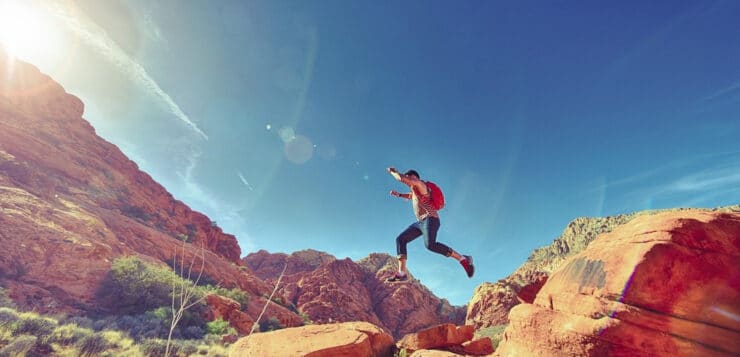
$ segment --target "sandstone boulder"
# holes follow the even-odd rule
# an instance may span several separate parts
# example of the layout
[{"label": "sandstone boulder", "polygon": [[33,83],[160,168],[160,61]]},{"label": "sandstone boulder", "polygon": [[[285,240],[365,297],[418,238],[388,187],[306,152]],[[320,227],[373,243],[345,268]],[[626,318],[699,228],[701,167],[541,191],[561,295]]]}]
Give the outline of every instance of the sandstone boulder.
[{"label": "sandstone boulder", "polygon": [[496,352],[500,356],[521,356],[526,355],[549,356],[573,355],[586,356],[620,355],[641,356],[727,356],[740,354],[740,304],[740,224],[740,213],[697,210],[684,210],[640,216],[593,241],[586,250],[572,257],[553,273],[539,292],[533,304],[520,304],[513,308],[509,316],[511,322]]},{"label": "sandstone boulder", "polygon": [[231,346],[230,356],[235,357],[243,356],[278,357],[297,357],[301,356],[322,357],[335,357],[339,356],[356,357],[379,357],[392,356],[393,350],[393,337],[375,325],[365,322],[346,322],[337,324],[315,325],[284,329],[265,333],[253,334],[241,339]]},{"label": "sandstone boulder", "polygon": [[474,327],[469,325],[463,326],[458,326],[451,324],[442,324],[413,333],[405,335],[396,345],[399,351],[404,351],[412,356],[457,356],[462,355],[475,356],[488,355],[493,353],[492,341],[488,337],[474,340]]}]

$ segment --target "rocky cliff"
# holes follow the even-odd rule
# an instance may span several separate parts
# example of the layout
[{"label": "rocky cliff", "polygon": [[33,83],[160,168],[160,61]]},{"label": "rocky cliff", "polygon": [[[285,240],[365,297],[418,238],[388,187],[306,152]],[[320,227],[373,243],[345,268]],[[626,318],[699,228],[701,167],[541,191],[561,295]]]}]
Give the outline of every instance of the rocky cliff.
[{"label": "rocky cliff", "polygon": [[702,210],[686,210],[639,216],[608,234],[602,234],[583,251],[569,258],[555,270],[531,303],[524,303],[512,308],[509,317],[511,321],[497,350],[499,356],[519,356],[526,355],[549,356],[571,355],[588,356],[618,355],[624,356],[728,356],[740,354],[740,304],[740,272],[737,268],[740,263],[740,213]]},{"label": "rocky cliff", "polygon": [[[583,217],[577,218],[568,224],[561,235],[554,240],[552,244],[534,250],[528,259],[515,271],[509,276],[494,283],[486,282],[477,287],[469,304],[466,319],[466,323],[482,328],[506,324],[510,321],[508,317],[510,309],[522,302],[532,303],[540,289],[546,282],[550,274],[569,258],[581,252],[599,235],[610,232],[622,225],[638,217],[648,216],[667,211],[685,211],[686,209],[644,211],[628,214],[604,217]],[[711,211],[724,212],[740,212],[740,205],[713,209]]]},{"label": "rocky cliff", "polygon": [[247,255],[243,262],[254,271],[257,275],[271,283],[277,280],[281,272],[285,269],[279,292],[289,303],[315,323],[362,321],[370,322],[387,330],[397,337],[432,326],[447,322],[458,324],[464,320],[465,308],[451,306],[448,301],[437,297],[418,281],[412,280],[406,283],[387,284],[383,280],[392,274],[397,266],[397,259],[386,254],[373,254],[357,262],[347,259],[338,260],[329,254],[308,250],[290,254],[272,254],[262,251]]},{"label": "rocky cliff", "polygon": [[[172,260],[185,239],[186,256],[200,255],[201,247],[205,248],[205,274],[219,279],[224,287],[238,287],[250,294],[255,305],[263,304],[272,287],[239,266],[241,251],[234,236],[224,233],[204,215],[194,211],[175,198],[123,154],[117,147],[97,136],[92,126],[82,118],[84,107],[82,102],[32,65],[12,59],[0,51],[0,132],[0,265],[0,283],[23,308],[43,312],[69,312],[97,310],[101,304],[96,299],[96,290],[110,269],[112,260],[122,256],[137,255],[152,263],[159,264]],[[270,316],[278,316],[285,326],[301,324],[301,318],[284,307],[271,306]]]}]

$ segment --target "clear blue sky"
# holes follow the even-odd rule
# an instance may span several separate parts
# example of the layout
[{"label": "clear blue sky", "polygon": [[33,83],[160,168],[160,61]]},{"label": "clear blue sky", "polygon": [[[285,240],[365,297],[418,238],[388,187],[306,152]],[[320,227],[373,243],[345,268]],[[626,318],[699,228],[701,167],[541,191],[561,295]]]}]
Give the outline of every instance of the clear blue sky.
[{"label": "clear blue sky", "polygon": [[86,103],[85,115],[102,137],[115,144],[177,197],[237,236],[244,255],[259,249],[287,253],[310,248],[357,260],[373,252],[395,253],[394,238],[414,220],[410,203],[388,196],[389,190],[404,188],[384,171],[390,165],[402,170],[413,168],[445,189],[447,203],[438,240],[476,258],[477,275],[469,280],[457,263],[424,250],[421,238],[410,245],[409,270],[438,295],[456,304],[466,304],[478,284],[503,278],[524,262],[533,249],[551,243],[575,217],[609,215],[665,207],[714,207],[740,203],[740,2],[734,1],[293,1],[83,1],[41,1],[27,6],[56,38],[34,48],[16,48],[18,55],[38,65]]}]

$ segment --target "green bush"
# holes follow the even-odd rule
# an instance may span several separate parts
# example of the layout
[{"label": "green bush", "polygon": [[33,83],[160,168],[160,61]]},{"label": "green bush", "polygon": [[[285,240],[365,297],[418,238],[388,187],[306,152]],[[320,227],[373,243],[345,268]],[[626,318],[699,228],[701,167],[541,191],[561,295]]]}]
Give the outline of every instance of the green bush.
[{"label": "green bush", "polygon": [[284,327],[279,320],[275,317],[271,317],[266,321],[261,321],[259,324],[261,333],[262,332],[272,331],[277,330],[285,328]]},{"label": "green bush", "polygon": [[91,329],[85,328],[80,327],[75,324],[64,324],[66,325],[59,326],[52,332],[49,338],[50,343],[58,343],[64,345],[73,345],[79,341],[83,338],[94,333]]},{"label": "green bush", "polygon": [[81,356],[96,356],[106,351],[115,347],[115,345],[109,341],[107,337],[102,333],[98,332],[84,337],[75,344],[75,346],[78,350]]},{"label": "green bush", "polygon": [[9,357],[24,356],[33,349],[36,344],[38,339],[36,336],[26,335],[20,335],[14,339],[6,346],[0,349],[0,357]]},{"label": "green bush", "polygon": [[208,334],[215,335],[219,336],[229,334],[236,334],[236,330],[230,326],[229,322],[219,318],[206,324],[206,333]]},{"label": "green bush", "polygon": [[246,307],[249,301],[249,295],[241,289],[237,288],[233,288],[229,289],[218,286],[206,285],[204,289],[206,293],[210,293],[229,298],[238,302],[241,306],[241,311],[246,311]]},{"label": "green bush", "polygon": [[228,349],[220,345],[216,344],[210,345],[199,345],[194,353],[199,356],[210,357],[227,357],[230,355]]},{"label": "green bush", "polygon": [[310,319],[309,315],[303,312],[300,312],[299,315],[303,321],[303,324],[306,325],[312,325],[314,322]]},{"label": "green bush", "polygon": [[117,259],[113,263],[109,274],[101,286],[97,297],[115,312],[125,314],[140,313],[163,306],[170,306],[174,281],[179,286],[183,281],[174,272],[167,268],[147,263],[135,256],[130,256]]},{"label": "green bush", "polygon": [[146,356],[153,356],[151,357],[160,356],[164,356],[166,351],[166,341],[161,339],[146,339],[140,346],[143,354]]},{"label": "green bush", "polygon": [[0,328],[9,328],[14,325],[19,318],[18,313],[14,309],[6,307],[0,307]]},{"label": "green bush", "polygon": [[15,335],[32,335],[40,338],[44,338],[52,333],[57,326],[57,321],[50,318],[39,316],[38,314],[31,312],[18,314],[18,319],[14,324],[12,330]]},{"label": "green bush", "polygon": [[0,289],[0,307],[6,307],[15,308],[16,306],[13,300],[8,296],[6,291],[1,286]]},{"label": "green bush", "polygon": [[496,349],[501,340],[503,336],[504,331],[509,324],[501,324],[503,325],[498,325],[480,329],[475,332],[476,337],[487,337],[491,338],[494,349]]}]

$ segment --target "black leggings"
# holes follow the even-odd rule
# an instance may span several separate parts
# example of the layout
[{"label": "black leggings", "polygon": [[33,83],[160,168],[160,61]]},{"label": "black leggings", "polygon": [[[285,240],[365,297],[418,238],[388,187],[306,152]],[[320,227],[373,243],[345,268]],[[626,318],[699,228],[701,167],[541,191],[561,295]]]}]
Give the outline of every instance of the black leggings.
[{"label": "black leggings", "polygon": [[445,256],[450,256],[452,252],[452,249],[446,245],[436,241],[436,236],[441,223],[438,217],[428,217],[420,221],[412,224],[396,238],[397,254],[405,257],[407,254],[407,244],[422,235],[424,235],[425,247],[432,251]]}]

